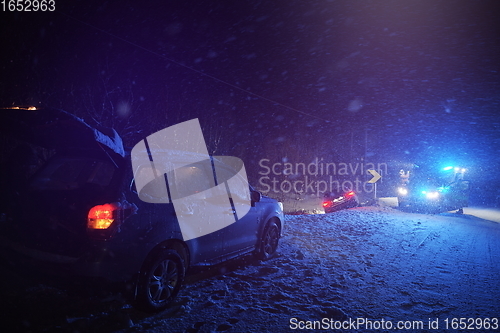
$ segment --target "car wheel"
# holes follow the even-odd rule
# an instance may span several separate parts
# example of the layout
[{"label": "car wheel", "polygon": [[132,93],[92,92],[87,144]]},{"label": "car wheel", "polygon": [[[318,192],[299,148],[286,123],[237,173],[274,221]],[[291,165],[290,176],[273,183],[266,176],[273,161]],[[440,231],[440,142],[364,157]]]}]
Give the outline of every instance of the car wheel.
[{"label": "car wheel", "polygon": [[185,274],[185,269],[182,259],[176,251],[168,249],[162,249],[145,262],[144,266],[140,274],[137,287],[136,303],[136,307],[141,310],[148,312],[155,312],[165,309],[176,296],[181,288]]},{"label": "car wheel", "polygon": [[260,240],[258,249],[256,253],[256,257],[261,260],[266,260],[272,257],[275,253],[277,249],[280,236],[280,231],[278,226],[275,221],[270,221],[266,227],[262,236]]}]

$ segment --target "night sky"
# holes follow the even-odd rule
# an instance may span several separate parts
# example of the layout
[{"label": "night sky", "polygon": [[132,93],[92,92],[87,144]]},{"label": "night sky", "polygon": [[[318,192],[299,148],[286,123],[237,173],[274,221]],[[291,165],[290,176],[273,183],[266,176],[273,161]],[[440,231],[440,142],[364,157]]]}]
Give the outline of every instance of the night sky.
[{"label": "night sky", "polygon": [[165,1],[88,1],[57,2],[55,12],[1,13],[0,101],[4,105],[16,104],[58,107],[82,117],[89,123],[115,127],[129,146],[160,129],[193,118],[199,118],[211,153],[242,157],[250,171],[258,169],[258,161],[264,157],[278,162],[284,158],[306,163],[318,156],[326,161],[349,162],[364,158],[379,162],[402,161],[417,163],[461,163],[480,171],[475,174],[495,173],[500,164],[500,61],[499,11],[495,1]]}]

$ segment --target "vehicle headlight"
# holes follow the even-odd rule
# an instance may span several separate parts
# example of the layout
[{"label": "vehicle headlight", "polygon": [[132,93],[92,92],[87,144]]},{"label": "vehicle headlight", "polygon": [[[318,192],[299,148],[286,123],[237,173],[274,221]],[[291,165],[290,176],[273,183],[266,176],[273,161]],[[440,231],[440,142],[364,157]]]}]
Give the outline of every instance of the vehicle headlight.
[{"label": "vehicle headlight", "polygon": [[439,192],[435,191],[431,191],[433,192],[426,192],[425,194],[428,199],[437,199],[439,196]]},{"label": "vehicle headlight", "polygon": [[403,195],[403,196],[408,194],[408,190],[405,188],[402,187],[398,188],[398,194]]}]

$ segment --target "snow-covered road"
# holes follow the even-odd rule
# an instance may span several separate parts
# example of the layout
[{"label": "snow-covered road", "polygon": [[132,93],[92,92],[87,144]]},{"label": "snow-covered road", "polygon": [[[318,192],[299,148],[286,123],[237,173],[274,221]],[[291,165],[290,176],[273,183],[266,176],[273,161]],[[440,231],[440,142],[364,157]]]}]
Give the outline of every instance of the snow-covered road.
[{"label": "snow-covered road", "polygon": [[[291,332],[310,325],[321,325],[326,329],[341,325],[349,332],[365,332],[370,326],[378,328],[374,332],[393,330],[402,325],[420,332],[449,332],[454,325],[460,325],[458,317],[475,319],[474,325],[483,325],[482,332],[497,331],[494,318],[500,318],[500,224],[468,215],[451,214],[429,215],[403,212],[387,207],[363,207],[329,214],[292,216],[287,216],[287,228],[278,255],[267,262],[254,261],[250,256],[208,269],[194,271],[190,276],[175,305],[166,312],[152,316],[135,312],[129,306],[115,301],[107,308],[100,305],[94,309],[85,303],[86,312],[74,306],[59,309],[63,323],[45,323],[40,327],[33,315],[26,314],[25,325],[51,330],[57,326],[68,331],[176,332]],[[58,302],[82,302],[77,300],[57,294]],[[36,301],[40,290],[34,290],[27,299]],[[483,328],[489,323],[489,331]]]},{"label": "snow-covered road", "polygon": [[369,324],[380,329],[404,325],[423,331],[450,331],[454,318],[480,318],[477,323],[500,317],[500,225],[471,216],[451,214],[429,215],[405,213],[389,208],[364,207],[325,215],[288,216],[286,235],[282,240],[279,256],[267,262],[252,264],[235,269],[242,261],[218,267],[229,270],[189,285],[182,293],[176,313],[147,320],[125,331],[148,328],[150,332],[286,332],[302,326],[313,325],[312,321],[324,320],[323,326],[345,324],[356,320],[356,326],[343,326],[355,331],[365,331]]}]

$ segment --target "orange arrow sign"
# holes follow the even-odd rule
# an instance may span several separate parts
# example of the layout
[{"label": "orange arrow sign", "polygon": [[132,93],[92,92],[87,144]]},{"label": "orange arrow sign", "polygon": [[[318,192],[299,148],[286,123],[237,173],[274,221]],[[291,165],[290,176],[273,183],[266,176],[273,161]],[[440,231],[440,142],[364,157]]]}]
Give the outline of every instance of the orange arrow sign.
[{"label": "orange arrow sign", "polygon": [[368,169],[367,171],[374,177],[367,182],[369,183],[376,183],[381,177],[381,176],[378,172],[373,169]]}]

